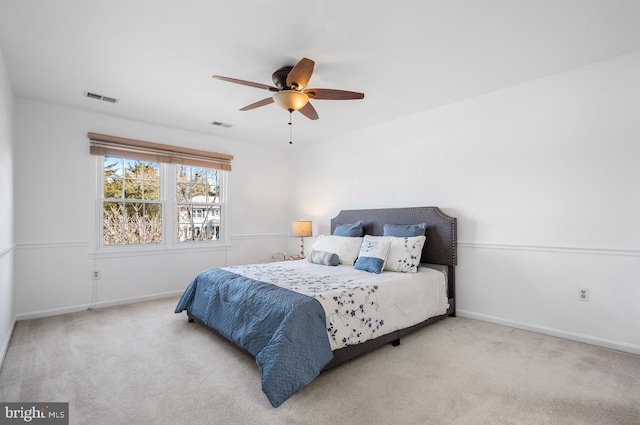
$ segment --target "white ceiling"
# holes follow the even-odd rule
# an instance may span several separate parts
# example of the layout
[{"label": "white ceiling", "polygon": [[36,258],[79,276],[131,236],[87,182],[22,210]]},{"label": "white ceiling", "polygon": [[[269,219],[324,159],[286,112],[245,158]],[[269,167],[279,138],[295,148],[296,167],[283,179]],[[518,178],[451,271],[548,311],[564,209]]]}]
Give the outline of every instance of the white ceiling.
[{"label": "white ceiling", "polygon": [[[211,79],[216,74],[272,85],[271,73],[283,65],[294,65],[302,56],[315,60],[316,68],[308,86],[365,92],[365,100],[335,101],[312,101],[321,119],[312,122],[297,112],[294,116],[293,143],[309,143],[486,93],[640,49],[640,0],[377,0],[239,0],[0,0],[0,41],[15,96],[61,104],[77,108],[224,137],[273,144],[289,144],[288,113],[274,104],[246,112],[237,111],[242,107],[269,96],[267,91]],[[120,99],[115,105],[83,97],[86,91]],[[234,125],[227,129],[210,125],[213,120]]]}]

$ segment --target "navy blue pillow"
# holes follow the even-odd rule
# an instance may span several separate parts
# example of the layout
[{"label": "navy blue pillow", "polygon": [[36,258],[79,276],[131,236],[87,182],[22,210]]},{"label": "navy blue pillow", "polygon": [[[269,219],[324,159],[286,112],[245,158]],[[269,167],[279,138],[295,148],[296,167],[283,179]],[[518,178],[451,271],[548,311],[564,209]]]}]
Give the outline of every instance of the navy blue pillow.
[{"label": "navy blue pillow", "polygon": [[362,220],[352,224],[341,224],[337,225],[332,235],[338,236],[351,237],[362,237],[364,234],[363,224]]},{"label": "navy blue pillow", "polygon": [[403,225],[385,224],[383,228],[383,236],[406,237],[421,236],[425,236],[426,227],[426,223],[418,223],[420,224]]}]

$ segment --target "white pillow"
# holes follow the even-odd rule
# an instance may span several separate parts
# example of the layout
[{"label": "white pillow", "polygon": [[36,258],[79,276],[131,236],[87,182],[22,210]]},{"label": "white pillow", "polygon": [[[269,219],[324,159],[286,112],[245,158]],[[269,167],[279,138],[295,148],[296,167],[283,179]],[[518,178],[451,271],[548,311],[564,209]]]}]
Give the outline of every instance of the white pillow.
[{"label": "white pillow", "polygon": [[312,247],[313,250],[329,252],[337,254],[339,258],[340,264],[344,264],[353,266],[355,261],[358,256],[363,239],[363,237],[347,237],[331,235],[320,235],[314,243]]},{"label": "white pillow", "polygon": [[385,270],[395,271],[409,273],[416,273],[419,265],[423,247],[426,239],[426,236],[402,237],[395,237],[387,236],[391,241],[391,245],[388,254],[384,269]]},{"label": "white pillow", "polygon": [[365,235],[362,245],[360,249],[359,256],[354,267],[355,269],[377,274],[382,272],[389,250],[391,242],[388,237]]}]

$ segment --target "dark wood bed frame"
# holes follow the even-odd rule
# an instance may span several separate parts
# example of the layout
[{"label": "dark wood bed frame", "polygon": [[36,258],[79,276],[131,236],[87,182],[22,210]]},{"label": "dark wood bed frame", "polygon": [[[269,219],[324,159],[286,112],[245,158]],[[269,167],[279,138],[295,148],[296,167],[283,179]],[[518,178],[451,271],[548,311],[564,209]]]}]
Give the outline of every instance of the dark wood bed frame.
[{"label": "dark wood bed frame", "polygon": [[[417,207],[413,208],[403,208],[344,210],[331,220],[331,234],[337,225],[354,223],[362,219],[366,235],[383,235],[383,224],[409,224],[426,223],[426,241],[422,251],[421,263],[434,264],[448,267],[448,295],[450,307],[444,315],[436,316],[416,325],[390,333],[369,341],[356,345],[349,346],[333,351],[334,358],[321,370],[325,371],[388,343],[399,345],[402,336],[449,316],[455,316],[455,267],[457,263],[457,219],[444,213],[437,207]],[[219,334],[219,333],[187,312],[190,323],[195,321]]]}]

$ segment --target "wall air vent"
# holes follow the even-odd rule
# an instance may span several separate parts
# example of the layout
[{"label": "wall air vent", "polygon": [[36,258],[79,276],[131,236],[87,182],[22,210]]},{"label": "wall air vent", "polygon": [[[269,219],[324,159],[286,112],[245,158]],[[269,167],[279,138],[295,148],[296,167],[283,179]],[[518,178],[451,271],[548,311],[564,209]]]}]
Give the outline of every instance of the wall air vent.
[{"label": "wall air vent", "polygon": [[114,104],[118,102],[118,99],[101,95],[95,93],[87,92],[86,91],[85,96],[92,99],[100,100],[111,103],[115,103]]},{"label": "wall air vent", "polygon": [[225,123],[221,122],[215,121],[211,123],[213,125],[225,128],[230,128],[233,126],[230,124]]}]

